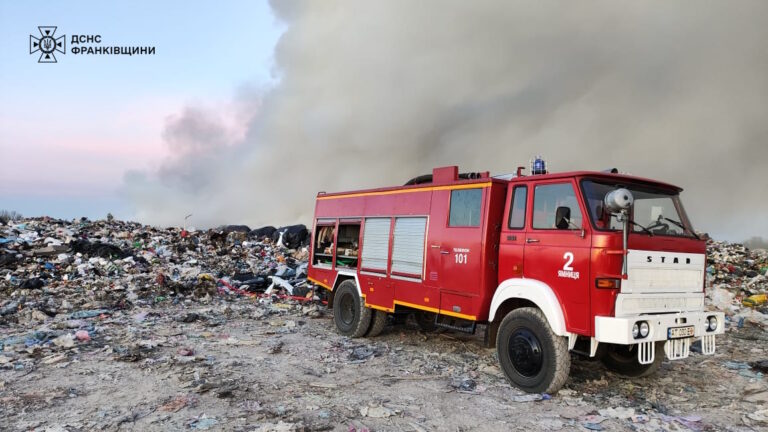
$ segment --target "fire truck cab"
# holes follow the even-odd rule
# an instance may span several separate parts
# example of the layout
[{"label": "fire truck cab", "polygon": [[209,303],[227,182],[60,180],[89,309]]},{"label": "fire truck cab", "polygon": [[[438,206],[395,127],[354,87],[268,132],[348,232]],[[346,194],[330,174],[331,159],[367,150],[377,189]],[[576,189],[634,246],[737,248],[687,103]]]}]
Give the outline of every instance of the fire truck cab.
[{"label": "fire truck cab", "polygon": [[688,357],[692,341],[700,338],[704,355],[715,353],[715,335],[724,333],[724,314],[704,310],[705,242],[695,234],[679,198],[682,188],[652,180],[610,172],[548,173],[542,159],[531,164],[531,175],[522,175],[522,168],[514,175],[491,177],[488,172],[460,174],[456,166],[433,169],[433,174],[415,178],[404,186],[317,195],[308,274],[312,282],[330,291],[329,301],[339,333],[352,337],[377,336],[383,329],[390,313],[412,312],[424,330],[439,326],[472,333],[482,324],[488,344],[495,343],[502,371],[513,385],[530,392],[556,392],[566,381],[570,368],[570,351],[599,357],[609,369],[631,377],[650,375],[658,369],[664,356],[673,361]]}]

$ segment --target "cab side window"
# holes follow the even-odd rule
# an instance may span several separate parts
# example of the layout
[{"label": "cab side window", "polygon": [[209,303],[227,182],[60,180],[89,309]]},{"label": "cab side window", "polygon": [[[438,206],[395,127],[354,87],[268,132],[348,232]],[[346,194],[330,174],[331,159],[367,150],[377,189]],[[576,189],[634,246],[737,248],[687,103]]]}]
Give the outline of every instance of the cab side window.
[{"label": "cab side window", "polygon": [[[571,183],[559,183],[555,184],[535,185],[534,195],[533,216],[533,229],[558,229],[562,230],[575,229],[581,229],[582,225],[582,215],[575,192]],[[564,217],[558,218],[558,213]]]},{"label": "cab side window", "polygon": [[513,190],[512,199],[510,207],[508,226],[511,229],[520,229],[524,228],[527,199],[527,186],[515,186]]}]

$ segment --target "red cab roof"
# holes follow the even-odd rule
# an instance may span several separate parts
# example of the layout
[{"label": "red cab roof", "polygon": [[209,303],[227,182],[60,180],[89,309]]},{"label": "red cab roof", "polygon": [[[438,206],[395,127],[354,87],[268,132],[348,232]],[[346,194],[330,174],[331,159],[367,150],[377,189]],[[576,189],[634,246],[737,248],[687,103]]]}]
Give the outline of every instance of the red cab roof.
[{"label": "red cab roof", "polygon": [[528,175],[520,177],[514,177],[509,182],[522,181],[526,181],[544,179],[554,179],[563,178],[584,177],[598,178],[616,182],[640,183],[672,190],[679,192],[683,190],[681,187],[668,183],[652,179],[625,174],[619,174],[595,171],[572,171],[568,172],[562,172],[534,175]]},{"label": "red cab roof", "polygon": [[495,178],[484,172],[481,178],[467,179],[460,179],[453,176],[454,180],[447,179],[443,174],[438,177],[439,172],[445,173],[449,168],[453,173],[458,173],[458,167],[446,167],[434,169],[436,181],[404,186],[395,186],[327,193],[323,192],[318,193],[318,197],[324,197],[343,196],[353,194],[363,194],[398,190],[429,189],[441,186],[464,184],[487,184],[491,182],[497,183],[568,178],[597,178],[620,183],[637,183],[674,190],[678,193],[684,189],[675,185],[651,179],[630,175],[596,171],[578,171],[562,172],[534,175],[525,175],[507,180]]}]

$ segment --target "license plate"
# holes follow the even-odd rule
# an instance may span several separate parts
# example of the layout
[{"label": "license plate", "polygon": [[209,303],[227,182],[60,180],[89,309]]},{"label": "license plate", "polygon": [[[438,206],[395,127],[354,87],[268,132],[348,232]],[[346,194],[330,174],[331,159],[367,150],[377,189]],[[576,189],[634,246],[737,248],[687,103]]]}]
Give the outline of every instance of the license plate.
[{"label": "license plate", "polygon": [[677,339],[682,338],[693,337],[695,332],[695,326],[687,326],[685,327],[677,327],[668,329],[668,339]]}]

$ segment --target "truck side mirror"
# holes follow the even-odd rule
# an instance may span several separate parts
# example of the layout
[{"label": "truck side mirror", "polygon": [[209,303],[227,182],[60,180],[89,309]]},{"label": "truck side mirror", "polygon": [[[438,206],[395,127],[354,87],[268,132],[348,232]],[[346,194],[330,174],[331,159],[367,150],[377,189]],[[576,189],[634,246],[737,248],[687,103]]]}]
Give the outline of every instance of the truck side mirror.
[{"label": "truck side mirror", "polygon": [[557,229],[568,229],[570,225],[570,221],[571,211],[569,207],[561,206],[556,209],[555,221],[555,225]]}]

